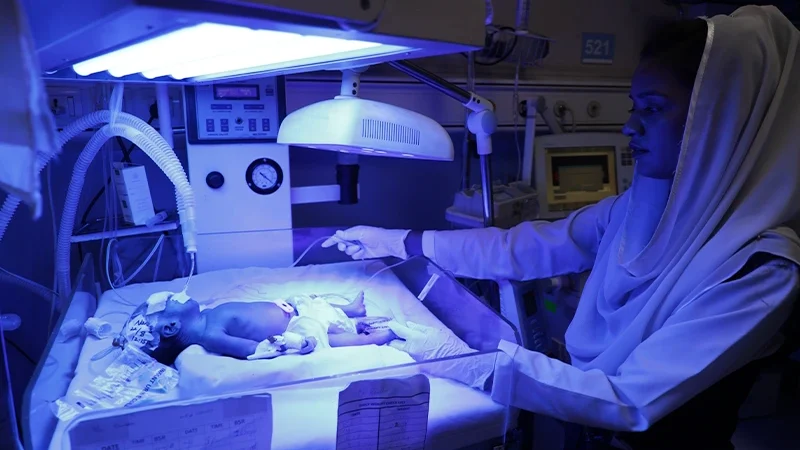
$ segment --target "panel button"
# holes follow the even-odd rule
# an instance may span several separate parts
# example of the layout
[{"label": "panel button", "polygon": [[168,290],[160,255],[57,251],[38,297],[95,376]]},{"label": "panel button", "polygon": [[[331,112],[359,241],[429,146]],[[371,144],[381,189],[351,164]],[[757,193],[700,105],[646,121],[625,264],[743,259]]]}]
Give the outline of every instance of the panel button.
[{"label": "panel button", "polygon": [[208,174],[206,178],[207,185],[213,189],[219,189],[225,183],[224,176],[220,172],[214,171]]},{"label": "panel button", "polygon": [[270,121],[268,118],[264,118],[263,120],[262,118],[262,131],[270,131]]},{"label": "panel button", "polygon": [[207,132],[213,132],[215,128],[214,119],[206,119],[206,128]]},{"label": "panel button", "polygon": [[253,132],[257,131],[257,123],[256,119],[249,119],[249,131]]}]

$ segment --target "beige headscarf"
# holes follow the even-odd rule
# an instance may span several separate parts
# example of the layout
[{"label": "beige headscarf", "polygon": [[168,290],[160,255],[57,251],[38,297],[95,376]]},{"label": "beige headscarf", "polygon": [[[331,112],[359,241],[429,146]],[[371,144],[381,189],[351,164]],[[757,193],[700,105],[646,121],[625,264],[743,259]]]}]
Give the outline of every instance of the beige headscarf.
[{"label": "beige headscarf", "polygon": [[[599,249],[593,272],[585,287],[578,310],[567,334],[568,349],[576,366],[584,370],[597,368],[611,375],[641,342],[661,327],[673,312],[737,272],[754,252],[765,251],[800,263],[800,243],[793,231],[780,227],[800,215],[800,62],[798,58],[799,31],[774,7],[743,7],[732,15],[710,18],[706,46],[694,87],[679,162],[671,187],[637,174],[631,190],[617,202],[623,212],[614,216]],[[656,214],[652,227],[642,226],[650,204],[666,204],[660,217]]]}]

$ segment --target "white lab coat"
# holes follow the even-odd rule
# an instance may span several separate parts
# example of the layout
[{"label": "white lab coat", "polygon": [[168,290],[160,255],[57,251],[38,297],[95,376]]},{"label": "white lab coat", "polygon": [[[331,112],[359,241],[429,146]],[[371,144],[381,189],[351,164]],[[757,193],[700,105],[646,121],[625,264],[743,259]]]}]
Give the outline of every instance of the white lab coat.
[{"label": "white lab coat", "polygon": [[[639,345],[615,373],[607,374],[597,369],[585,371],[505,341],[500,342],[499,349],[511,357],[513,363],[495,368],[492,397],[498,402],[571,422],[619,431],[641,431],[729,373],[775,348],[776,331],[786,319],[798,293],[800,272],[794,264],[776,260],[735,281],[719,284],[673,315],[664,326]],[[524,280],[543,278],[591,268],[600,242],[608,225],[615,199],[608,199],[557,222],[527,222],[509,230],[491,229],[425,232],[423,238],[425,256],[456,275],[474,278]],[[754,242],[748,254],[767,247]],[[731,277],[738,270],[731,267],[725,269]]]},{"label": "white lab coat", "polygon": [[[636,173],[632,188],[622,196],[610,198],[555,223],[524,223],[508,231],[492,229],[424,233],[423,253],[458,276],[499,279],[534,279],[593,269],[566,337],[572,367],[504,341],[498,347],[514,360],[495,368],[494,399],[568,421],[614,430],[641,431],[732,372],[767,352],[799,293],[800,238],[782,225],[800,217],[800,152],[797,145],[800,122],[800,33],[776,8],[748,6],[731,15],[709,18],[707,41],[693,91],[674,180],[654,180]],[[756,253],[769,253],[777,258],[739,278],[732,279]]]}]

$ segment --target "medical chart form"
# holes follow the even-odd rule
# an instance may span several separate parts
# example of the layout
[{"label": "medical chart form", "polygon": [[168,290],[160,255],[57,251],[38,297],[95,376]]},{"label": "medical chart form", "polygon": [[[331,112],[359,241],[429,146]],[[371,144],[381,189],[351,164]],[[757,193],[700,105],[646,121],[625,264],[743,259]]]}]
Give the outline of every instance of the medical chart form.
[{"label": "medical chart form", "polygon": [[339,401],[336,450],[421,450],[425,448],[430,395],[430,386],[428,378],[423,374],[403,379],[366,380],[354,382],[339,394]]},{"label": "medical chart form", "polygon": [[69,437],[72,450],[210,450],[214,449],[235,450],[270,450],[272,435],[272,418],[271,397],[267,395],[248,396],[217,399],[204,403],[172,406],[140,410],[114,415],[106,415],[78,420],[69,428]]}]

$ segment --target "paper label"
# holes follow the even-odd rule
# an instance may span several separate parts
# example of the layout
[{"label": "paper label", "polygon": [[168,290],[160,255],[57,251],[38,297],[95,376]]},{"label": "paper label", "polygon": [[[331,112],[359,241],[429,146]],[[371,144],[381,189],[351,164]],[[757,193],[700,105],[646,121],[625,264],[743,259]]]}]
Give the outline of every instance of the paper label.
[{"label": "paper label", "polygon": [[124,332],[125,337],[129,343],[133,343],[139,347],[143,347],[149,344],[154,338],[151,332],[151,328],[147,320],[142,315],[138,315],[131,319],[126,325]]},{"label": "paper label", "polygon": [[243,397],[220,399],[198,404],[143,408],[135,411],[116,410],[112,412],[78,419],[68,428],[70,447],[74,450],[151,450],[218,448],[229,450],[270,450],[272,435],[272,419],[271,398],[268,394]]},{"label": "paper label", "polygon": [[428,378],[421,374],[409,378],[399,379],[365,380],[351,383],[339,396],[336,450],[362,450],[385,449],[424,450],[425,446],[429,408],[430,386]]}]

